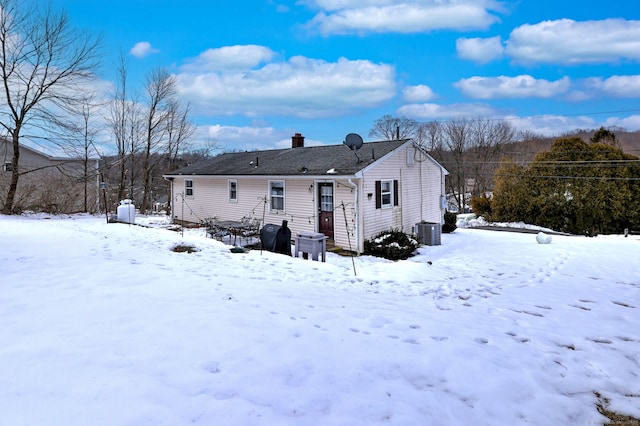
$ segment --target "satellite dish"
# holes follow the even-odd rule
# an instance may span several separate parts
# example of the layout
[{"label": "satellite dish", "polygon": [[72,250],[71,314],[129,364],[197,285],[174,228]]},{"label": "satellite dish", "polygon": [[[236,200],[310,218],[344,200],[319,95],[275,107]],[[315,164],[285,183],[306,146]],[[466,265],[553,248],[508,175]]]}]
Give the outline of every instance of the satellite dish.
[{"label": "satellite dish", "polygon": [[343,143],[348,146],[351,150],[355,151],[361,148],[363,144],[363,140],[361,136],[355,133],[349,133],[346,137]]}]

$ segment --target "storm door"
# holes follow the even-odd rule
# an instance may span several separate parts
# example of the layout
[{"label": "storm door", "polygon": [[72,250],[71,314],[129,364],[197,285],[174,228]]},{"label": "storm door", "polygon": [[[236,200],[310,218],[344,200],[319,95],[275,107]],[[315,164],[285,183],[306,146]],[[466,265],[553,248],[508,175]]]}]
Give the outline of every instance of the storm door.
[{"label": "storm door", "polygon": [[322,233],[331,239],[334,239],[334,192],[332,183],[321,183],[318,185],[319,195],[319,232]]}]

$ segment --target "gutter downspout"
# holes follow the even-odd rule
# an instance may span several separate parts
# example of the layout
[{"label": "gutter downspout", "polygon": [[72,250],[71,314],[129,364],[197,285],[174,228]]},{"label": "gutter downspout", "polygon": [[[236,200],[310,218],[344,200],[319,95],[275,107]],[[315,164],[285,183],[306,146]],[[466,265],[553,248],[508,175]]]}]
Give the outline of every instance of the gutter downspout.
[{"label": "gutter downspout", "polygon": [[358,185],[353,182],[351,177],[350,179],[349,177],[348,182],[354,189],[354,195],[355,217],[355,226],[354,228],[355,238],[357,242],[357,247],[356,252],[359,256],[360,252],[359,217],[359,198]]}]

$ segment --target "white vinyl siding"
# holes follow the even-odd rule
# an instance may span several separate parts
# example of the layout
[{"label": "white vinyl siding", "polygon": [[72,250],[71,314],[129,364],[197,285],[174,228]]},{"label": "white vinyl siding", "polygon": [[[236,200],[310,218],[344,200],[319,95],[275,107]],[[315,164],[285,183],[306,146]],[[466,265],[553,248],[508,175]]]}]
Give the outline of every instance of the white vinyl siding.
[{"label": "white vinyl siding", "polygon": [[[382,231],[390,229],[400,229],[405,232],[412,233],[415,224],[424,221],[442,223],[443,212],[440,208],[440,195],[444,193],[444,183],[441,169],[433,162],[420,154],[415,152],[413,147],[409,146],[394,153],[383,161],[366,170],[363,175],[361,204],[361,228],[360,237],[363,241]],[[382,187],[382,181],[397,181],[398,200],[394,200],[391,194],[393,207],[382,208],[382,200],[379,200],[380,207],[376,208],[376,181]],[[407,158],[416,158],[411,166],[407,165]],[[369,199],[368,194],[373,195]]]}]

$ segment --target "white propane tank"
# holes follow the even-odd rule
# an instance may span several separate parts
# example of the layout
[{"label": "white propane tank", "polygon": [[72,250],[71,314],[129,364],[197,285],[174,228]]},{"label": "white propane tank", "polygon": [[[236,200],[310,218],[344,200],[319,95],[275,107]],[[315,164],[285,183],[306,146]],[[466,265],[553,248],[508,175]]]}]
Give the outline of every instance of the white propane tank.
[{"label": "white propane tank", "polygon": [[117,209],[117,216],[118,222],[129,223],[135,223],[135,207],[130,199],[120,200],[120,204]]}]

